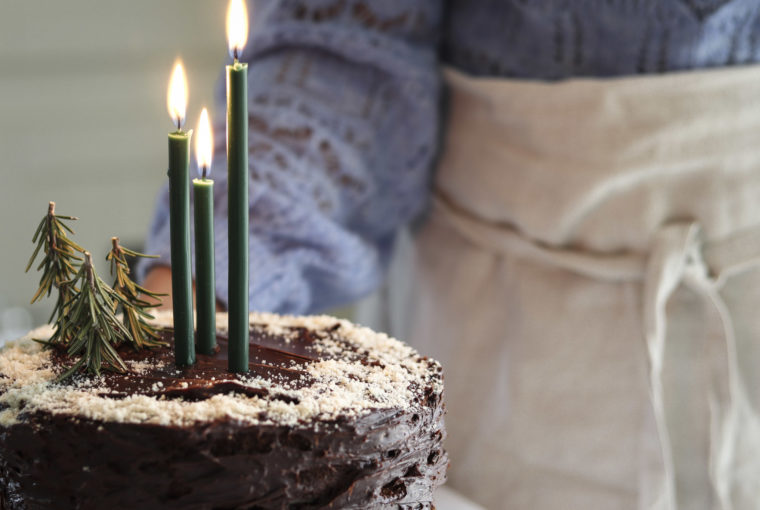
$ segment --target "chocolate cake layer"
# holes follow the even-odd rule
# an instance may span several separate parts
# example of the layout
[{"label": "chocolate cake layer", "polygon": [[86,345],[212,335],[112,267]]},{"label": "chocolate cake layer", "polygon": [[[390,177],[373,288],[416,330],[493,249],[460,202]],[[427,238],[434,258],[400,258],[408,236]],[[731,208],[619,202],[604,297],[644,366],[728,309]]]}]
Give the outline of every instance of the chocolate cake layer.
[{"label": "chocolate cake layer", "polygon": [[[133,372],[93,378],[82,377],[63,386],[48,382],[61,369],[59,355],[27,345],[0,352],[0,392],[0,509],[99,509],[111,507],[122,509],[292,509],[353,508],[360,509],[432,508],[432,489],[444,482],[447,457],[442,447],[443,431],[441,367],[388,337],[376,337],[341,320],[281,320],[271,328],[271,315],[252,321],[250,374],[238,375],[226,372],[226,337],[220,333],[218,354],[198,357],[197,365],[177,370],[170,347],[153,351],[120,351]],[[26,354],[37,369],[21,369]]]}]

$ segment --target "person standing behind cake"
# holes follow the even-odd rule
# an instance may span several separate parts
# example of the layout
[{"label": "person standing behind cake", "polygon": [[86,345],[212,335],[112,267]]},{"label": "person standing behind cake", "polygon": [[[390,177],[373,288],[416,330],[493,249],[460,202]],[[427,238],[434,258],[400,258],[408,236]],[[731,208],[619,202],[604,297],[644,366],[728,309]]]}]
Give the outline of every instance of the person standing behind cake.
[{"label": "person standing behind cake", "polygon": [[[252,309],[303,314],[348,303],[375,290],[384,278],[398,230],[427,213],[415,237],[411,291],[405,298],[402,337],[445,365],[452,487],[491,509],[756,509],[760,503],[760,294],[760,66],[760,3],[742,0],[591,0],[587,2],[463,0],[303,0],[252,2],[252,33],[242,59],[249,63]],[[148,287],[168,291],[169,230],[166,192],[162,192],[146,249],[163,257],[142,267]],[[215,160],[217,255],[226,254],[226,195],[223,116],[218,117]],[[226,300],[227,261],[217,257],[217,296]]]}]

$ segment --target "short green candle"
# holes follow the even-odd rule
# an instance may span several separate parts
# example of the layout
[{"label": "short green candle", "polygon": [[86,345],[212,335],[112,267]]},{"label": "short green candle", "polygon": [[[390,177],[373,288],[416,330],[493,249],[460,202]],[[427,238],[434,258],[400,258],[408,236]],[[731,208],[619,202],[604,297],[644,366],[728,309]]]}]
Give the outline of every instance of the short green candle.
[{"label": "short green candle", "polygon": [[226,67],[227,99],[227,150],[228,172],[228,239],[229,245],[228,316],[229,352],[228,367],[230,371],[240,373],[248,371],[249,355],[249,299],[249,216],[248,193],[249,180],[248,159],[248,137],[247,64],[238,62],[236,58],[234,64]]},{"label": "short green candle", "polygon": [[197,348],[200,353],[208,355],[214,354],[216,350],[216,304],[214,264],[214,182],[207,176],[213,155],[213,137],[207,109],[203,108],[200,116],[196,138],[196,158],[201,178],[193,180],[194,197],[195,233],[196,291]]},{"label": "short green candle", "polygon": [[193,180],[194,196],[196,282],[197,348],[200,353],[210,355],[214,353],[216,348],[216,308],[214,258],[214,235],[213,212],[214,206],[213,189],[214,181],[204,177]]},{"label": "short green candle", "polygon": [[190,234],[190,186],[189,169],[191,132],[177,131],[169,134],[169,193],[172,290],[175,350],[176,364],[182,366],[192,365],[195,361],[192,291]]}]

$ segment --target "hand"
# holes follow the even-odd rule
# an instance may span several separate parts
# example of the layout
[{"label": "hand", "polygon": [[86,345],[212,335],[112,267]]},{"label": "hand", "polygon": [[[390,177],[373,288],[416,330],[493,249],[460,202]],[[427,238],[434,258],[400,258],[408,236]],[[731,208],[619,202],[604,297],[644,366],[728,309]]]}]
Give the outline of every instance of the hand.
[{"label": "hand", "polygon": [[[161,303],[158,309],[172,309],[172,303],[171,269],[167,266],[154,266],[148,273],[142,286],[151,291],[167,295],[161,298]],[[148,301],[154,303],[159,302],[147,296],[145,296]]]},{"label": "hand", "polygon": [[[166,296],[162,297],[161,303],[158,309],[167,310],[171,310],[173,305],[172,297],[171,274],[171,269],[167,266],[154,266],[147,275],[142,286],[151,291],[159,293],[166,294]],[[216,311],[225,311],[224,306],[219,302],[217,302]],[[154,303],[159,301],[146,296],[148,301]],[[193,281],[193,298],[195,298],[195,284]]]}]

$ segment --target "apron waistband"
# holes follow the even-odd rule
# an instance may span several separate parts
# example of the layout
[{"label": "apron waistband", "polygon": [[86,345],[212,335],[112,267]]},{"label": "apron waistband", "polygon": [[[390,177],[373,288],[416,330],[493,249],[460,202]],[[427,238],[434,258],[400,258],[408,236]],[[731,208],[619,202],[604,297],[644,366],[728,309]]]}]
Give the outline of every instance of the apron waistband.
[{"label": "apron waistband", "polygon": [[436,212],[465,238],[474,244],[493,252],[510,254],[539,261],[552,266],[595,279],[620,282],[643,281],[647,275],[647,266],[658,244],[666,242],[663,238],[672,236],[671,231],[688,232],[688,249],[684,249],[689,255],[698,254],[707,279],[719,289],[726,279],[748,268],[760,265],[760,227],[740,231],[725,239],[712,241],[703,241],[701,226],[695,221],[672,222],[662,227],[653,238],[653,245],[650,249],[650,254],[631,252],[604,253],[568,248],[559,248],[531,239],[510,225],[498,223],[479,218],[454,202],[441,191],[437,191],[433,199],[433,206]]}]

